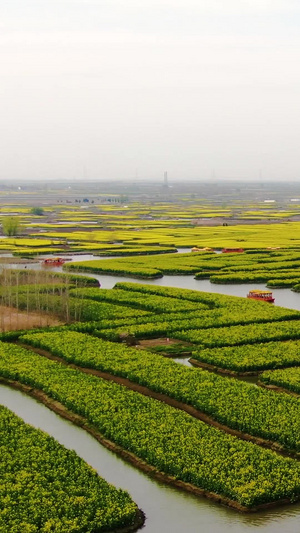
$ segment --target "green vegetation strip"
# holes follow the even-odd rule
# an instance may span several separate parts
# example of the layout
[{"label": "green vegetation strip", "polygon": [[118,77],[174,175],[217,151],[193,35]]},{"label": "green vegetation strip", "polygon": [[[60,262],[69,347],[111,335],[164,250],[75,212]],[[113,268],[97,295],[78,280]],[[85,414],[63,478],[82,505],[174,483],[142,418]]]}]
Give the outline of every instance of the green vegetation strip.
[{"label": "green vegetation strip", "polygon": [[[62,269],[67,270],[84,271],[88,272],[108,274],[117,275],[127,275],[139,278],[145,278],[154,279],[162,277],[161,272],[154,268],[142,267],[137,266],[133,266],[129,269],[123,266],[120,263],[121,260],[116,261],[112,260],[95,260],[91,261],[86,261],[69,263],[64,265]],[[111,264],[107,265],[107,261],[111,261]]]},{"label": "green vegetation strip", "polygon": [[17,533],[45,533],[49,532],[62,533],[78,532],[97,533],[109,531],[135,524],[138,508],[125,491],[117,489],[98,476],[96,472],[72,451],[65,448],[47,434],[28,425],[5,407],[0,406],[0,440],[1,444],[0,465],[1,480],[0,493],[0,530],[4,532]]},{"label": "green vegetation strip", "polygon": [[102,336],[117,340],[119,334],[124,332],[124,325],[129,333],[135,334],[139,338],[152,337],[164,334],[168,336],[177,331],[196,329],[202,329],[234,325],[285,320],[300,317],[299,311],[285,309],[283,308],[266,306],[264,302],[250,301],[244,299],[186,290],[136,284],[132,283],[117,283],[113,290],[81,289],[76,289],[69,291],[73,297],[119,303],[130,307],[134,307],[155,312],[159,314],[143,317],[137,317],[132,321],[126,319],[100,323],[94,326],[94,329],[110,328],[115,327],[114,331],[106,331]]},{"label": "green vegetation strip", "polygon": [[293,286],[293,291],[296,292],[300,292],[300,285],[298,282],[297,284]]},{"label": "green vegetation strip", "polygon": [[17,380],[22,383],[41,390],[73,412],[86,418],[91,425],[107,438],[157,469],[174,478],[194,485],[237,503],[240,508],[254,508],[259,505],[280,500],[294,501],[300,497],[300,466],[297,461],[279,456],[273,452],[243,441],[212,428],[180,411],[120,386],[63,366],[16,346],[2,344],[0,350],[0,375],[6,379]]},{"label": "green vegetation strip", "polygon": [[[207,304],[210,308],[220,307],[226,303],[230,297],[218,294],[211,293],[207,293],[191,290],[159,286],[155,285],[139,284],[131,282],[119,282],[115,284],[114,289],[120,289],[139,293],[172,297],[173,298]],[[231,300],[239,301],[236,297]]]},{"label": "green vegetation strip", "polygon": [[276,307],[268,305],[264,302],[232,296],[217,294],[213,293],[167,287],[162,287],[154,285],[148,285],[126,282],[117,282],[112,291],[119,289],[136,293],[138,295],[141,293],[147,295],[157,295],[192,302],[206,304],[210,310],[215,310],[222,311],[223,315],[227,314],[229,320],[232,313],[239,313],[242,315],[241,320],[243,320],[243,316],[251,317],[251,321],[256,321],[255,317],[272,320],[283,320],[290,317],[300,318],[300,312],[295,310],[288,309],[276,306]]},{"label": "green vegetation strip", "polygon": [[[85,270],[90,271],[141,277],[157,277],[168,274],[175,275],[194,274],[196,279],[209,279],[213,283],[251,283],[270,282],[274,279],[281,280],[293,279],[295,285],[300,278],[300,258],[299,251],[291,250],[273,251],[269,250],[256,250],[256,253],[233,253],[229,254],[199,253],[174,254],[170,257],[161,256],[124,258],[119,260],[112,259],[103,261],[86,261],[65,265],[65,269]],[[161,235],[156,238],[161,243]],[[174,235],[174,242],[178,242]],[[218,244],[222,243],[223,238]]]},{"label": "green vegetation strip", "polygon": [[145,247],[147,246],[138,246],[134,245],[130,247],[121,247],[117,250],[114,249],[102,251],[96,255],[105,256],[125,256],[146,255],[158,254],[171,253],[176,253],[177,249],[173,247],[153,246]]},{"label": "green vegetation strip", "polygon": [[292,368],[279,370],[269,371],[264,372],[260,376],[260,381],[265,385],[269,385],[278,387],[283,388],[296,393],[300,395],[300,367],[296,368]]},{"label": "green vegetation strip", "polygon": [[300,340],[291,341],[275,342],[269,342],[256,344],[226,347],[193,351],[192,354],[193,359],[221,368],[231,370],[235,372],[240,372],[259,371],[267,369],[281,368],[291,366],[300,365]]},{"label": "green vegetation strip", "polygon": [[193,302],[185,300],[172,298],[172,297],[140,293],[133,291],[126,291],[115,288],[113,290],[109,289],[96,289],[90,288],[88,289],[82,288],[70,290],[70,295],[77,298],[85,298],[97,301],[105,301],[124,304],[128,306],[135,307],[151,311],[162,312],[175,312],[189,310],[208,309],[208,305],[201,302]]},{"label": "green vegetation strip", "polygon": [[[242,315],[238,313],[233,313],[228,315],[228,311],[221,313],[212,312],[205,314],[199,318],[188,317],[184,314],[176,319],[169,320],[168,316],[158,316],[161,320],[152,321],[148,320],[148,323],[144,324],[125,323],[121,326],[117,326],[117,322],[112,321],[110,326],[115,328],[110,330],[105,323],[99,325],[93,333],[98,336],[112,340],[118,340],[121,333],[127,332],[133,335],[137,338],[153,338],[164,335],[168,337],[172,335],[178,339],[197,344],[209,347],[242,345],[246,343],[261,343],[266,342],[270,339],[279,339],[300,338],[300,321],[278,321],[282,318],[279,315],[277,321],[269,322],[270,317],[266,318],[260,317],[254,314]],[[262,334],[264,330],[263,325],[266,325],[266,335]],[[242,324],[249,324],[248,327]]]},{"label": "green vegetation strip", "polygon": [[[138,338],[151,338],[159,336],[165,336],[169,337],[179,331],[184,327],[188,329],[201,329],[221,327],[228,325],[266,322],[270,322],[270,314],[266,310],[265,304],[259,309],[255,310],[249,309],[244,303],[244,310],[242,314],[241,311],[228,309],[219,309],[202,312],[197,311],[197,319],[194,310],[187,310],[183,312],[155,314],[143,311],[134,313],[130,317],[130,312],[127,313],[127,306],[123,307],[123,318],[108,317],[103,319],[84,322],[78,322],[65,326],[50,328],[50,330],[65,329],[82,332],[88,332],[94,335],[115,340],[119,340],[119,334],[125,332],[133,334]],[[272,317],[274,321],[280,321],[299,316],[299,312],[281,308],[275,307],[276,313],[272,313]]]},{"label": "green vegetation strip", "polygon": [[58,283],[63,283],[67,286],[68,284],[77,286],[78,287],[99,287],[99,282],[97,279],[87,276],[57,272],[53,272],[46,269],[45,270],[21,269],[4,269],[2,272],[2,277],[5,284],[10,286],[17,285],[31,284],[48,283],[55,281]]},{"label": "green vegetation strip", "polygon": [[51,286],[49,287],[50,293],[30,292],[18,294],[17,298],[10,301],[10,304],[22,310],[37,311],[43,310],[54,314],[68,321],[69,319],[73,320],[86,321],[106,319],[118,317],[128,317],[139,316],[148,314],[148,311],[142,310],[138,310],[128,307],[107,302],[98,302],[88,299],[69,297],[65,292],[60,296],[51,294]]},{"label": "green vegetation strip", "polygon": [[177,331],[175,338],[201,345],[205,347],[215,347],[262,343],[274,340],[287,340],[300,338],[300,320],[289,320],[291,321],[272,322],[268,322],[260,324],[255,324],[232,326],[225,328],[212,328],[208,330],[190,331]]},{"label": "green vegetation strip", "polygon": [[85,334],[73,332],[58,332],[24,335],[21,340],[34,346],[45,349],[71,363],[107,372],[125,378],[182,402],[186,403],[232,429],[279,444],[282,447],[293,452],[300,452],[300,442],[298,436],[300,432],[300,403],[294,398],[281,396],[248,383],[223,377],[206,371],[200,371],[180,365],[162,356],[97,339]]}]

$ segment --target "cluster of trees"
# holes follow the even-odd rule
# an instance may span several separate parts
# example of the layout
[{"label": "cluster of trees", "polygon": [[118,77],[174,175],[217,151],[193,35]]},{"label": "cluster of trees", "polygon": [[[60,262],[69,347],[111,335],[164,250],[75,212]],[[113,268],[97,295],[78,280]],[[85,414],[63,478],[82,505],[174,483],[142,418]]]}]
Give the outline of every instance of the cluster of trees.
[{"label": "cluster of trees", "polygon": [[10,237],[18,235],[21,231],[21,226],[20,217],[9,216],[2,219],[2,226],[3,234],[9,237]]},{"label": "cluster of trees", "polygon": [[[16,216],[6,216],[2,218],[2,226],[3,234],[9,237],[11,237],[19,235],[22,231],[22,226],[20,217]],[[43,208],[39,207],[33,207],[30,212],[34,215],[43,216],[44,212]]]}]

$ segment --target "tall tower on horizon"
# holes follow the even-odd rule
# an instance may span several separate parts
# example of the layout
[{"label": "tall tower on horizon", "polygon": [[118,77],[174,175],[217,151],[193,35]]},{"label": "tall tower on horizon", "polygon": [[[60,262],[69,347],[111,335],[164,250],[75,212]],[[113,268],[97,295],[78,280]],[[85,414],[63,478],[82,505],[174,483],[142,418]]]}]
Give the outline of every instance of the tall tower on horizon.
[{"label": "tall tower on horizon", "polygon": [[168,187],[168,174],[166,170],[164,173],[164,187]]}]

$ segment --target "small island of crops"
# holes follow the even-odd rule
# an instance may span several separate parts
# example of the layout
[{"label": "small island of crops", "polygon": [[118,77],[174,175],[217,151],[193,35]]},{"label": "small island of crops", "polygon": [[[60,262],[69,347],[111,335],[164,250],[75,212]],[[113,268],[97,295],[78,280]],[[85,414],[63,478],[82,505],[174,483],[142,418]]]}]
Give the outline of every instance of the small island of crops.
[{"label": "small island of crops", "polygon": [[72,451],[66,449],[47,434],[28,425],[6,408],[0,406],[1,446],[0,468],[1,472],[1,494],[0,531],[15,533],[23,531],[29,533],[54,531],[58,533],[114,531],[125,528],[129,531],[133,530],[132,526],[141,522],[138,509],[127,493],[110,485]]},{"label": "small island of crops", "polygon": [[300,368],[295,366],[296,367],[277,370],[271,372],[267,371],[262,373],[260,376],[260,380],[261,384],[274,390],[278,388],[286,392],[291,392],[296,394],[294,395],[300,395]]},{"label": "small island of crops", "polygon": [[213,283],[226,284],[231,283],[266,283],[269,288],[291,288],[296,287],[300,280],[300,250],[285,250],[274,252],[266,250],[259,250],[255,253],[249,250],[247,253],[217,254],[210,252],[184,253],[166,257],[151,257],[144,256],[121,259],[77,261],[64,265],[64,269],[68,271],[99,273],[121,276],[125,275],[130,277],[156,279],[165,275],[194,275],[195,279],[208,279]]}]

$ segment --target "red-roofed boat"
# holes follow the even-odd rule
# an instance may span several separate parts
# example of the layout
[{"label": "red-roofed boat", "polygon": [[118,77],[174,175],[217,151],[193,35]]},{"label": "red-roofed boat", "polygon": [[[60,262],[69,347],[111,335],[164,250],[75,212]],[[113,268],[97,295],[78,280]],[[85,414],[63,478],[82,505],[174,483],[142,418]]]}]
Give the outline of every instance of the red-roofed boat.
[{"label": "red-roofed boat", "polygon": [[62,258],[58,257],[54,258],[50,258],[44,259],[42,263],[44,267],[45,266],[62,266],[65,262],[66,261]]},{"label": "red-roofed boat", "polygon": [[252,299],[259,300],[271,303],[274,303],[275,299],[271,291],[261,290],[252,290],[248,293],[247,297]]},{"label": "red-roofed boat", "polygon": [[222,253],[243,253],[244,251],[244,249],[242,248],[224,248],[223,250],[222,248]]}]

